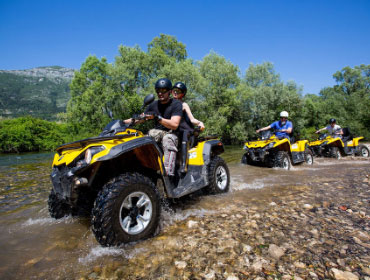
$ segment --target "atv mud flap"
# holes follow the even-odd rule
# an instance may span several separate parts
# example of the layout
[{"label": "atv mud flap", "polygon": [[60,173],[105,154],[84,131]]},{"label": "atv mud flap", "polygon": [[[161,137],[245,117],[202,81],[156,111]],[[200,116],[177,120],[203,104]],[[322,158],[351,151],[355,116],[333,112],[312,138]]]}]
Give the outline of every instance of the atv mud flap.
[{"label": "atv mud flap", "polygon": [[292,158],[293,164],[295,164],[303,162],[305,159],[305,157],[304,152],[292,152]]},{"label": "atv mud flap", "polygon": [[188,170],[185,176],[179,180],[178,185],[177,187],[173,189],[169,192],[168,193],[171,198],[178,198],[183,196],[194,192],[208,185],[207,166],[197,166],[189,165]]},{"label": "atv mud flap", "polygon": [[345,146],[343,149],[344,149],[344,153],[347,155],[351,155],[355,153],[356,151],[357,153],[357,148],[356,150],[357,146],[355,149],[352,147]]}]

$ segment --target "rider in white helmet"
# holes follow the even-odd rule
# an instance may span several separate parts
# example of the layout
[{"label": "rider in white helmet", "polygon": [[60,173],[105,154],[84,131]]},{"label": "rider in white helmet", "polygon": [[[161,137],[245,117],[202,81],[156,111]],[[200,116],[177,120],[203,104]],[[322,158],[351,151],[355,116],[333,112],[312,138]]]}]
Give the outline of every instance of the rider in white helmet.
[{"label": "rider in white helmet", "polygon": [[257,133],[261,132],[259,131],[264,131],[272,128],[276,130],[275,134],[279,139],[283,138],[287,138],[290,139],[289,134],[291,134],[293,129],[293,126],[291,122],[287,120],[289,115],[287,111],[282,111],[280,114],[280,120],[273,123],[266,127],[256,130]]}]

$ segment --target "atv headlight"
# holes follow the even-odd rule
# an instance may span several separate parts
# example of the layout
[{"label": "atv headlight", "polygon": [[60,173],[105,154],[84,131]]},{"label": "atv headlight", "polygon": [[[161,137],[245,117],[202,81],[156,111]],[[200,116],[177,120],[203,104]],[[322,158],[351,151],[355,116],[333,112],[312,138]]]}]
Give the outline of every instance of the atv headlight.
[{"label": "atv headlight", "polygon": [[98,153],[104,150],[106,148],[103,146],[97,146],[95,147],[91,147],[86,150],[85,155],[85,162],[88,164],[90,164],[91,161],[93,156]]}]

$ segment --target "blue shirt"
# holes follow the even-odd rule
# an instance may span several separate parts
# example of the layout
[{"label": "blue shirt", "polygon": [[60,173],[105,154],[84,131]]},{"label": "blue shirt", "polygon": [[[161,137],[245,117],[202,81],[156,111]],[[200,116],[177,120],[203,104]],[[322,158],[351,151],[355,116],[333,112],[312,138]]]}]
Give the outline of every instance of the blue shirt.
[{"label": "blue shirt", "polygon": [[[270,127],[276,130],[285,130],[293,127],[292,123],[290,121],[286,121],[284,125],[283,126],[280,120],[271,124]],[[288,138],[289,140],[289,134],[286,132],[276,131],[278,132],[275,132],[276,137],[281,138]]]}]

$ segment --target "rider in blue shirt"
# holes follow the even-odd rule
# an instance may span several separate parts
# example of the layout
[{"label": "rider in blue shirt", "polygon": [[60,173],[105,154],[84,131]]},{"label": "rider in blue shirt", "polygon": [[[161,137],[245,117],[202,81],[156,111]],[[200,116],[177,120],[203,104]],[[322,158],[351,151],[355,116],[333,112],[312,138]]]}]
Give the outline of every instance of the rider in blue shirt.
[{"label": "rider in blue shirt", "polygon": [[275,122],[268,126],[257,130],[256,131],[258,134],[260,131],[264,131],[272,128],[276,130],[275,134],[279,139],[286,138],[290,139],[289,135],[291,134],[293,127],[292,123],[291,122],[287,120],[289,115],[288,112],[284,111],[283,110],[280,114],[280,120]]}]

